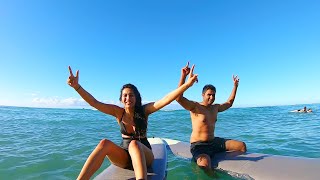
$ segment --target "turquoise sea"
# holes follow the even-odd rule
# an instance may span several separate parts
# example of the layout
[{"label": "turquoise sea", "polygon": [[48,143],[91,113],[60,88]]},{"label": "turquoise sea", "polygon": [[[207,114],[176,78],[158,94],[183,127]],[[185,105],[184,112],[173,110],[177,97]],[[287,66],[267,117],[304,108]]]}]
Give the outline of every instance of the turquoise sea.
[{"label": "turquoise sea", "polygon": [[[0,179],[55,179],[75,179],[80,171],[88,156],[102,138],[107,138],[119,144],[121,138],[118,125],[114,118],[94,110],[86,109],[56,109],[12,107],[0,106]],[[320,158],[320,104],[308,104],[304,105],[276,106],[245,108],[233,108],[219,114],[216,129],[216,136],[235,139],[245,141],[249,152],[299,157]],[[159,111],[149,117],[148,137],[169,138],[188,142],[191,131],[191,124],[188,111],[182,110],[175,110],[173,111]],[[214,177],[209,177],[193,163],[189,160],[177,157],[168,152],[168,169],[167,179],[238,179],[224,172],[217,172]],[[289,111],[303,108],[303,106],[314,109],[313,113],[294,113]],[[109,161],[106,159],[96,175],[109,165]]]}]

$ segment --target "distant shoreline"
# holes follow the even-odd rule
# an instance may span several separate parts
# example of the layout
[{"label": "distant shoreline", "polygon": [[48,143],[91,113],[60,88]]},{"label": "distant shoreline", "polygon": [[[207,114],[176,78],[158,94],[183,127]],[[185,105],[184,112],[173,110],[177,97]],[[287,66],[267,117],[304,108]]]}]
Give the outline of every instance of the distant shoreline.
[{"label": "distant shoreline", "polygon": [[[85,107],[45,107],[27,106],[20,106],[4,105],[0,105],[0,107],[4,107],[21,108],[27,108],[44,109],[66,109],[83,110],[96,110],[96,109],[89,107],[91,106]],[[230,107],[236,109],[253,108],[271,107],[275,107],[290,106],[300,106],[319,105],[320,107],[320,102],[318,103],[301,104],[297,104],[279,105],[266,105],[256,106],[238,107]],[[170,108],[170,106],[168,107],[166,109],[166,107],[161,110],[162,111],[168,111],[185,110],[181,107],[182,108]]]}]

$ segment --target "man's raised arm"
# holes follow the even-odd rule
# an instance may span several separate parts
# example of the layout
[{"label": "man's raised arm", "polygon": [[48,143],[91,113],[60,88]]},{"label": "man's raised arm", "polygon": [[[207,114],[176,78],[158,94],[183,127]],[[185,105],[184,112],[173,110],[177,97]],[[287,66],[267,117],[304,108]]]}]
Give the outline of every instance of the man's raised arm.
[{"label": "man's raised arm", "polygon": [[236,96],[238,86],[239,82],[239,80],[238,76],[235,76],[233,75],[234,86],[232,90],[231,94],[228,99],[227,102],[224,103],[220,105],[218,111],[219,109],[219,113],[220,112],[224,111],[228,109],[232,106]]},{"label": "man's raised arm", "polygon": [[[189,100],[183,96],[183,92],[181,95],[176,98],[176,100],[181,106],[187,110],[191,111],[192,110],[195,108],[195,104],[194,102]],[[194,73],[193,72],[195,65],[192,66],[191,72],[190,72],[189,63],[189,61],[186,66],[181,69],[181,76],[178,86],[179,87],[185,83],[185,79],[188,74],[190,73],[190,76]]]}]

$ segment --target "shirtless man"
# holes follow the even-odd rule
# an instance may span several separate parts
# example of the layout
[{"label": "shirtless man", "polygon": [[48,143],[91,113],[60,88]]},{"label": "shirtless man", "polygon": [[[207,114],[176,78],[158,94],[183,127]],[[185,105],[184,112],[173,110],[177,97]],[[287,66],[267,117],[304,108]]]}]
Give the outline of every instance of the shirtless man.
[{"label": "shirtless man", "polygon": [[[213,104],[215,100],[216,88],[212,85],[205,85],[203,89],[202,94],[203,100],[200,102],[191,101],[186,98],[182,94],[176,99],[178,103],[186,109],[190,111],[190,113],[192,124],[192,133],[190,139],[191,146],[190,149],[194,160],[198,166],[204,169],[211,169],[211,159],[214,158],[214,155],[219,152],[230,151],[237,151],[246,152],[246,145],[244,142],[216,137],[214,135],[215,126],[217,119],[217,114],[230,108],[235,100],[239,80],[237,76],[233,76],[234,85],[233,89],[229,98],[226,103],[220,104]],[[181,70],[181,78],[178,86],[184,85],[186,76],[190,73],[189,61],[186,66]],[[193,64],[191,72],[193,72],[194,66]]]}]

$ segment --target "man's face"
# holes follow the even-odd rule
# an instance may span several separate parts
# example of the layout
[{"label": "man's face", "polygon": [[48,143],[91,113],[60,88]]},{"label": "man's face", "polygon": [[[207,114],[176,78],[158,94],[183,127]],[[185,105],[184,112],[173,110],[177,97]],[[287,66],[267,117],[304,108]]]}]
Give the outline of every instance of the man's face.
[{"label": "man's face", "polygon": [[207,103],[208,104],[213,104],[213,103],[215,100],[215,96],[216,92],[210,89],[208,89],[203,95],[202,93],[203,99],[203,101]]}]

